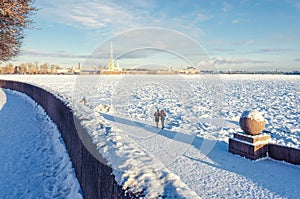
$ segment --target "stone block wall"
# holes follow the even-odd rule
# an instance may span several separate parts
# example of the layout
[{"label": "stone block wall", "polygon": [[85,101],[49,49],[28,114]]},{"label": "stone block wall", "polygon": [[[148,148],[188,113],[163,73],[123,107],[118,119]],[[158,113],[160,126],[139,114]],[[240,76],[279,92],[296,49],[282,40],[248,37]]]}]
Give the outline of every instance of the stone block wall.
[{"label": "stone block wall", "polygon": [[300,165],[300,149],[286,146],[280,145],[270,142],[271,140],[270,135],[260,135],[252,136],[241,133],[234,133],[234,137],[229,139],[229,149],[228,147],[229,152],[245,157],[249,159],[254,160],[267,156],[276,160],[284,161],[290,163]]},{"label": "stone block wall", "polygon": [[270,138],[271,137],[267,135],[259,136],[252,136],[243,134],[239,134],[235,133],[234,138],[230,138],[229,141],[229,152],[240,155],[249,159],[254,160],[267,156],[268,146],[268,142],[267,142]]},{"label": "stone block wall", "polygon": [[277,160],[288,162],[294,164],[300,165],[300,149],[290,147],[286,146],[279,145],[271,143],[270,143],[268,147],[268,149],[269,157],[270,157]]}]

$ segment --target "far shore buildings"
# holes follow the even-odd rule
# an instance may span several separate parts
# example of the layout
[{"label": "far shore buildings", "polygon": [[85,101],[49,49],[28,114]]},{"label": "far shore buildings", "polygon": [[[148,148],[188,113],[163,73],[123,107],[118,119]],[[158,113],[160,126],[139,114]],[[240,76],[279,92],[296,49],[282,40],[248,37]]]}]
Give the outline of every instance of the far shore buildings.
[{"label": "far shore buildings", "polygon": [[162,74],[160,75],[167,74],[200,74],[194,67],[188,67],[182,70],[173,70],[147,69],[121,69],[119,63],[114,59],[113,52],[113,43],[114,42],[110,41],[110,57],[107,66],[102,68],[102,66],[87,67],[83,70],[79,62],[77,67],[63,68],[56,65],[49,65],[46,63],[39,66],[37,63],[33,64],[28,63],[26,64],[22,64],[13,68],[13,66],[5,68],[4,69],[0,68],[0,73],[9,74],[46,74],[69,75],[98,75],[102,74],[106,75],[131,74]]}]

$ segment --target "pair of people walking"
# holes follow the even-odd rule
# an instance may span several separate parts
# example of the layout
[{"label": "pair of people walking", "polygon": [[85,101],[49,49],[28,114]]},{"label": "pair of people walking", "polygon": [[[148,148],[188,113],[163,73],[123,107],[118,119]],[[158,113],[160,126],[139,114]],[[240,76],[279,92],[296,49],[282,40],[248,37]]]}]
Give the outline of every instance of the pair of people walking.
[{"label": "pair of people walking", "polygon": [[161,119],[161,124],[163,130],[164,128],[164,123],[166,115],[165,111],[163,110],[159,111],[159,109],[157,109],[157,110],[154,114],[156,124],[156,128],[158,128],[159,119],[160,121]]}]

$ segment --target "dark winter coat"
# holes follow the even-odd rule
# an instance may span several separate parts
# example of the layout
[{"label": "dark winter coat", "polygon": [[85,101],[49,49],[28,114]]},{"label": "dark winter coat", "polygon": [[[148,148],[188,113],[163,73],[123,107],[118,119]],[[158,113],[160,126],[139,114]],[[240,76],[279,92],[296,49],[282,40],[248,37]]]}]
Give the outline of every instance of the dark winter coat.
[{"label": "dark winter coat", "polygon": [[166,114],[163,110],[160,114],[161,116],[161,120],[164,121],[166,116]]},{"label": "dark winter coat", "polygon": [[155,122],[159,122],[159,117],[162,115],[158,112],[155,112],[154,114],[155,118]]}]

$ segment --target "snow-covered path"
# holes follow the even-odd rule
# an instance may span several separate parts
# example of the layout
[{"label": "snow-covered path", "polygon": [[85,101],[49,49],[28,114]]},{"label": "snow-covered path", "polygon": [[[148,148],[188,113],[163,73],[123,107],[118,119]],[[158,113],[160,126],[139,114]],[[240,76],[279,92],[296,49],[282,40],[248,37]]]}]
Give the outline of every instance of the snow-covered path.
[{"label": "snow-covered path", "polygon": [[77,180],[68,155],[59,132],[57,128],[45,113],[43,109],[27,96],[14,91],[4,90],[4,93],[0,88],[0,161],[0,198],[82,198],[79,184]]},{"label": "snow-covered path", "polygon": [[[210,140],[176,131],[172,131],[167,129],[161,130],[153,126],[141,122],[129,120],[116,115],[100,114],[106,119],[112,122],[121,129],[136,129],[133,131],[123,131],[130,137],[134,136],[134,141],[146,151],[149,151],[165,165],[171,172],[179,176],[182,181],[197,193],[200,197],[207,198],[296,198],[300,195],[299,185],[300,173],[299,171],[300,167],[268,159],[253,161],[228,153],[228,144],[223,141]],[[225,123],[224,127],[230,126],[230,122]]]}]

